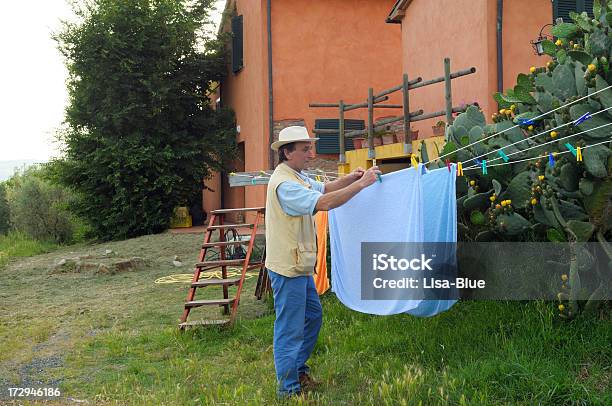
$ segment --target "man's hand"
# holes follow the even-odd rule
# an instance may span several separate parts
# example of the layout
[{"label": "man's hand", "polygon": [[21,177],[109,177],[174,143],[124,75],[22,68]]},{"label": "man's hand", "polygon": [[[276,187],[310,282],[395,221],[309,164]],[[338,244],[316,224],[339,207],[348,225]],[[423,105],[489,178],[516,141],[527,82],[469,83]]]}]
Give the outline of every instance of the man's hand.
[{"label": "man's hand", "polygon": [[376,182],[378,179],[377,175],[381,175],[381,171],[379,170],[377,166],[374,166],[365,171],[359,180],[364,188]]},{"label": "man's hand", "polygon": [[365,172],[365,171],[362,167],[358,167],[349,174],[348,176],[351,176],[353,182],[358,180],[362,177]]},{"label": "man's hand", "polygon": [[[340,206],[345,203],[362,190],[377,181],[377,175],[381,175],[381,172],[376,165],[364,172],[361,167],[341,178],[327,184],[325,188],[325,193],[319,198],[315,207],[317,211],[327,211]],[[348,180],[353,176],[359,176],[359,180],[348,183]],[[338,188],[333,187],[338,185],[342,185]],[[332,184],[333,189],[329,187]]]}]

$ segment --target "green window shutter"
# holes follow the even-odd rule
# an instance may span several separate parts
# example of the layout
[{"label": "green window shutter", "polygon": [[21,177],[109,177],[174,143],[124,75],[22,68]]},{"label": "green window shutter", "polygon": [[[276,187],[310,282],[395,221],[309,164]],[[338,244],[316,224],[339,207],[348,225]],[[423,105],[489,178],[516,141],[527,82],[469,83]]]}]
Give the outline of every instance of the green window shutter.
[{"label": "green window shutter", "polygon": [[586,11],[591,18],[593,18],[593,0],[553,0],[553,22],[559,17],[563,18],[563,22],[572,22],[571,18],[568,16],[571,11],[580,13]]},{"label": "green window shutter", "polygon": [[[339,154],[339,133],[333,134],[319,134],[316,136],[320,139],[316,143],[316,152],[319,154]],[[315,119],[315,129],[328,129],[339,130],[339,119]],[[364,120],[345,119],[345,131],[361,130],[365,129],[365,125]],[[352,138],[345,138],[345,150],[347,151],[354,150],[354,147]]]},{"label": "green window shutter", "polygon": [[232,31],[232,70],[235,74],[242,69],[244,65],[243,62],[243,15],[233,17],[231,21]]}]

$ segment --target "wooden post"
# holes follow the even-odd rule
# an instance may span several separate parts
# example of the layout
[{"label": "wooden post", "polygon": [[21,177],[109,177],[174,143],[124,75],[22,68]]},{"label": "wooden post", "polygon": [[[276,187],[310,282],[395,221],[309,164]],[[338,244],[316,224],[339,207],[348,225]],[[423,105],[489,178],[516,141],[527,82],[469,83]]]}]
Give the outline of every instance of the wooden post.
[{"label": "wooden post", "polygon": [[446,112],[447,125],[451,125],[453,121],[452,112],[452,98],[451,81],[450,62],[450,58],[444,58],[445,88]]},{"label": "wooden post", "polygon": [[404,153],[412,153],[412,141],[410,129],[410,121],[409,98],[409,86],[408,75],[404,73],[403,78],[402,92],[403,94],[403,120],[404,142],[403,149]]},{"label": "wooden post", "polygon": [[345,129],[344,114],[344,110],[345,106],[343,100],[340,100],[339,105],[339,160],[340,164],[344,164],[346,162],[345,157]]},{"label": "wooden post", "polygon": [[373,93],[373,88],[369,88],[368,91],[368,128],[367,126],[368,132],[368,159],[375,159],[375,151],[373,145],[373,136],[374,132],[373,117],[373,98],[374,100]]}]

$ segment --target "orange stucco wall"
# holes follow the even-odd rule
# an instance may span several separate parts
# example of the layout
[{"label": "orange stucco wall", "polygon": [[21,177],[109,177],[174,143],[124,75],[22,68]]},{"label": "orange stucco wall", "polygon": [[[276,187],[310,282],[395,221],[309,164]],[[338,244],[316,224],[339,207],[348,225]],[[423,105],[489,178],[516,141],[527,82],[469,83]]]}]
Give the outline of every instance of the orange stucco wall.
[{"label": "orange stucco wall", "polygon": [[[421,76],[425,80],[444,75],[443,59],[448,56],[451,60],[451,72],[475,66],[476,73],[452,81],[453,106],[477,101],[488,117],[498,108],[492,96],[497,90],[497,51],[496,36],[497,0],[413,0],[406,9],[402,22],[402,53],[404,70],[412,77]],[[546,58],[535,56],[529,41],[536,38],[541,27],[552,20],[552,6],[550,0],[505,0],[503,12],[503,68],[504,89],[514,86],[517,74],[521,72],[527,73],[530,66],[545,64]],[[440,83],[416,90],[410,95],[411,109],[423,108],[426,113],[445,109],[444,84]],[[416,122],[413,126],[426,134],[431,134],[431,126],[445,117]]]},{"label": "orange stucco wall", "polygon": [[[366,102],[369,87],[373,87],[375,93],[400,84],[402,80],[400,27],[386,24],[385,19],[395,0],[274,0],[272,6],[274,120],[303,118],[311,132],[316,118],[338,118],[338,109],[309,108],[308,103],[337,103],[341,98],[347,103]],[[348,111],[345,118],[367,119],[367,109]],[[397,114],[401,114],[401,110],[391,109],[376,110],[375,117]],[[401,99],[400,93],[395,93],[387,103],[400,104]]]}]

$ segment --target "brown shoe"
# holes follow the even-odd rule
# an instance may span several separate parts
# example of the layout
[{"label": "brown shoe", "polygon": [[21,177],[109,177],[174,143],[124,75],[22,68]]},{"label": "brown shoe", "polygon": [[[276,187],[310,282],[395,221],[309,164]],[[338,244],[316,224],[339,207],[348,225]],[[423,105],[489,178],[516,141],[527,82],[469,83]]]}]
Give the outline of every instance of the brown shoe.
[{"label": "brown shoe", "polygon": [[307,373],[301,373],[299,376],[299,382],[303,391],[309,391],[317,389],[321,384],[321,382],[315,380]]}]

